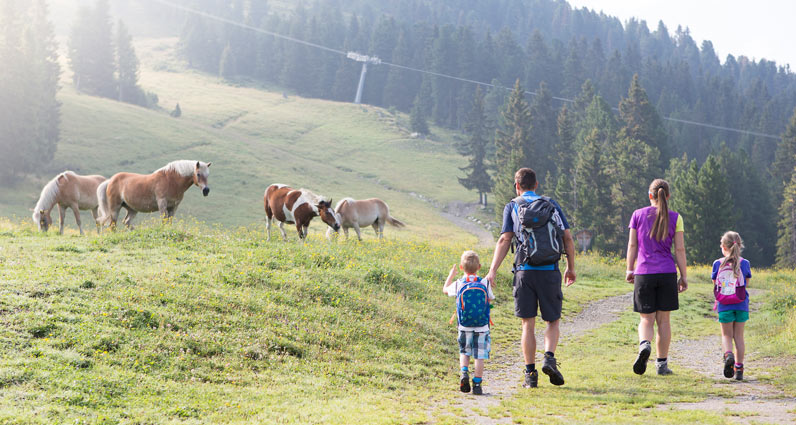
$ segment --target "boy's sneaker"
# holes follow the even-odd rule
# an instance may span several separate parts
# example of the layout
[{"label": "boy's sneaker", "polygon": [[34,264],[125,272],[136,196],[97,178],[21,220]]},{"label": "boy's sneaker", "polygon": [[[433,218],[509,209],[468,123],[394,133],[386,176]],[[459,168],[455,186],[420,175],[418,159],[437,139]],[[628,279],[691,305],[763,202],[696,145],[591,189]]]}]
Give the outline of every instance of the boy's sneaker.
[{"label": "boy's sneaker", "polygon": [[466,393],[470,392],[471,388],[470,386],[469,375],[467,371],[462,371],[461,373],[460,384],[460,391],[464,393]]},{"label": "boy's sneaker", "polygon": [[557,366],[557,361],[553,356],[549,356],[545,354],[543,363],[542,372],[549,376],[551,384],[559,386],[564,384],[564,379],[562,374],[558,371]]},{"label": "boy's sneaker", "polygon": [[651,346],[649,342],[644,342],[646,343],[640,345],[638,355],[633,365],[633,370],[635,374],[642,375],[645,373],[647,366],[647,362],[649,358],[651,351]]},{"label": "boy's sneaker", "polygon": [[743,366],[739,367],[735,367],[735,379],[738,381],[742,381],[743,379]]},{"label": "boy's sneaker", "polygon": [[523,386],[525,388],[536,388],[538,385],[538,371],[536,370],[531,371],[533,372],[525,372],[525,380]]},{"label": "boy's sneaker", "polygon": [[660,375],[669,375],[674,374],[672,370],[668,368],[668,361],[664,361],[660,362],[656,361],[656,366],[657,374]]},{"label": "boy's sneaker", "polygon": [[726,352],[724,355],[724,366],[723,373],[724,377],[729,378],[733,378],[735,360],[733,352]]},{"label": "boy's sneaker", "polygon": [[483,394],[481,382],[478,383],[474,382],[473,381],[472,390],[473,395],[481,395]]}]

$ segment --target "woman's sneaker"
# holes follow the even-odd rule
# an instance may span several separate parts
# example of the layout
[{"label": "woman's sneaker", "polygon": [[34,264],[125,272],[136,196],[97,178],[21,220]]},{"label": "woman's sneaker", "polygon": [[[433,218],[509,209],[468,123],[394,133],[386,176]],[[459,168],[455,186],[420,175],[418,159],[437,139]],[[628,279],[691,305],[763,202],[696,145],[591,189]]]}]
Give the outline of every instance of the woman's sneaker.
[{"label": "woman's sneaker", "polygon": [[657,374],[660,375],[669,375],[674,374],[672,370],[668,368],[668,361],[656,361],[656,366]]},{"label": "woman's sneaker", "polygon": [[728,351],[724,355],[724,366],[723,373],[724,377],[728,378],[732,378],[734,373],[734,367],[735,361],[734,354]]},{"label": "woman's sneaker", "polygon": [[463,371],[461,372],[460,385],[460,391],[464,393],[469,393],[471,389],[470,384],[468,371]]},{"label": "woman's sneaker", "polygon": [[735,379],[738,381],[742,381],[743,379],[743,374],[744,370],[743,366],[739,366],[741,367],[736,367],[734,368],[735,372]]},{"label": "woman's sneaker", "polygon": [[640,344],[639,349],[638,355],[633,365],[633,370],[635,374],[642,375],[646,372],[647,364],[651,351],[651,345],[648,341],[643,344]]},{"label": "woman's sneaker", "polygon": [[525,372],[525,378],[523,386],[525,388],[537,388],[538,386],[538,371],[536,370],[531,371],[533,372]]}]

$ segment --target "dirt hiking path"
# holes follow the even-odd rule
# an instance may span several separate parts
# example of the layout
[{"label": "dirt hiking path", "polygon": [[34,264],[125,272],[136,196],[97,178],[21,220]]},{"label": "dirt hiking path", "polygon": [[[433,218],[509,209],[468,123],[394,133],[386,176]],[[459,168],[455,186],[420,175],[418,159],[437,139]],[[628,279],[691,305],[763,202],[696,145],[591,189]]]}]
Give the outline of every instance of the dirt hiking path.
[{"label": "dirt hiking path", "polygon": [[[723,355],[718,325],[716,325],[716,334],[707,337],[680,341],[673,343],[670,352],[673,366],[686,367],[715,380],[714,387],[731,396],[727,398],[711,398],[697,403],[676,403],[657,406],[658,409],[702,410],[716,412],[731,412],[732,421],[741,424],[751,423],[796,424],[796,400],[774,386],[761,381],[760,378],[771,376],[765,372],[773,367],[780,367],[796,360],[792,357],[772,358],[757,358],[754,351],[746,353],[744,378],[741,382],[723,377],[721,360]],[[764,291],[750,289],[750,298]]]},{"label": "dirt hiking path", "polygon": [[457,201],[449,203],[440,209],[440,214],[445,218],[464,230],[478,237],[477,248],[489,248],[494,247],[495,241],[493,236],[482,224],[467,217],[472,217],[475,210],[479,207],[477,203],[469,203]]},{"label": "dirt hiking path", "polygon": [[[522,388],[524,364],[518,340],[507,353],[502,353],[490,359],[489,364],[484,373],[485,389],[484,396],[474,397],[470,394],[455,393],[458,395],[439,403],[434,410],[447,406],[460,409],[464,412],[462,416],[463,422],[474,424],[509,424],[513,422],[510,417],[495,419],[487,416],[489,409],[499,405],[502,400],[512,396]],[[632,305],[632,293],[611,297],[596,301],[590,304],[576,316],[568,321],[565,317],[560,326],[560,343],[569,340],[618,319],[621,313],[630,309]],[[536,332],[537,341],[541,342],[543,338],[544,324]],[[540,381],[549,379],[540,372]]]}]

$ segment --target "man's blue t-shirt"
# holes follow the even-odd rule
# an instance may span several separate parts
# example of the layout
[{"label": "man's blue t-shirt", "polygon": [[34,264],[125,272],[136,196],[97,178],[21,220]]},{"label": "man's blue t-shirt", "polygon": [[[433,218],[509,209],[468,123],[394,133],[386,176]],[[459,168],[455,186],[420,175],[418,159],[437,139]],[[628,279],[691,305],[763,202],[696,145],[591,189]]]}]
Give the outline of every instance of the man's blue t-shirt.
[{"label": "man's blue t-shirt", "polygon": [[[729,311],[733,310],[738,311],[749,311],[749,294],[745,287],[746,292],[746,296],[743,302],[735,304],[724,304],[717,302],[717,312]],[[750,264],[748,260],[741,258],[740,267],[741,275],[743,275],[745,282],[752,278]],[[723,259],[718,259],[714,261],[712,268],[711,279],[715,281]]]},{"label": "man's blue t-shirt", "polygon": [[[523,238],[520,220],[515,220],[516,214],[516,204],[513,199],[505,206],[503,214],[503,223],[501,233],[513,232],[518,239],[519,244],[523,242]],[[515,270],[558,270],[558,263],[549,265],[539,266],[522,265],[515,267]],[[551,199],[551,202],[558,212],[565,230],[571,228],[561,207],[556,201]],[[541,197],[531,190],[521,194],[526,200],[530,202]]]}]

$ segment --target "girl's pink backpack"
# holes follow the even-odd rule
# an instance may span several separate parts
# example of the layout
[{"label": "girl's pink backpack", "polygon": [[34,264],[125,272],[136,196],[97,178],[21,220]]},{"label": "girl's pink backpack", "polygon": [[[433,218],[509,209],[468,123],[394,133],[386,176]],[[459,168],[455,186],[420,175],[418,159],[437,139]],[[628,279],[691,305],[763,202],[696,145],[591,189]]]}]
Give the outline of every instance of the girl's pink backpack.
[{"label": "girl's pink backpack", "polygon": [[746,297],[745,279],[741,271],[737,277],[734,273],[733,264],[729,262],[725,262],[720,268],[717,274],[714,287],[714,295],[716,300],[722,304],[737,304],[743,302]]}]

